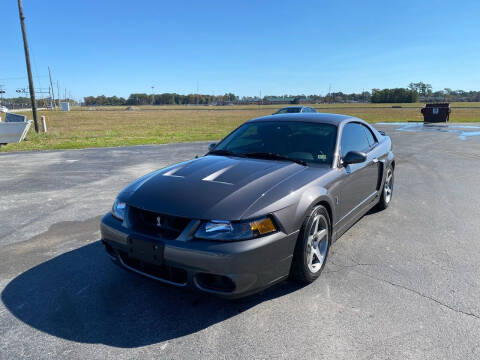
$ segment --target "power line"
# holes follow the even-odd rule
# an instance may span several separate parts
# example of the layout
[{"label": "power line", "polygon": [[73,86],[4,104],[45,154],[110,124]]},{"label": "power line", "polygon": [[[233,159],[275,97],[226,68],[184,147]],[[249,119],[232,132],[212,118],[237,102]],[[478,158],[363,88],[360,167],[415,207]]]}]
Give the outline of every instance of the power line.
[{"label": "power line", "polygon": [[[23,80],[29,78],[26,76],[23,76],[19,77],[14,77],[0,78],[1,81],[10,80]],[[38,76],[35,77],[39,78],[45,78],[49,76],[47,75],[42,75]]]}]

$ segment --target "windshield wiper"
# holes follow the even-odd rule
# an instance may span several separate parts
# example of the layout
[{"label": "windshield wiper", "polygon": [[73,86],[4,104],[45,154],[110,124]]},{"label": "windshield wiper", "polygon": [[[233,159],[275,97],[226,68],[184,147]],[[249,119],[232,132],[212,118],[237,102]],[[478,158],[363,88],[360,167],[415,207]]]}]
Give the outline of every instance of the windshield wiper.
[{"label": "windshield wiper", "polygon": [[279,154],[268,152],[250,152],[252,153],[247,153],[241,154],[246,157],[255,158],[269,159],[276,160],[284,160],[294,162],[303,166],[307,166],[307,162],[302,160],[290,158]]},{"label": "windshield wiper", "polygon": [[216,149],[218,150],[213,150],[208,152],[206,155],[216,155],[231,156],[235,156],[242,157],[245,155],[222,149]]}]

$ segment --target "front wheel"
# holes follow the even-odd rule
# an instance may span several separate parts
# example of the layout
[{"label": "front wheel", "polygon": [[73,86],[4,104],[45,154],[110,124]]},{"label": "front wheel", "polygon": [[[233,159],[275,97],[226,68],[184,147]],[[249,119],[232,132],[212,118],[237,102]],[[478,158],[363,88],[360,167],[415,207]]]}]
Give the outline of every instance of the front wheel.
[{"label": "front wheel", "polygon": [[297,241],[292,262],[291,274],[291,278],[302,283],[310,283],[318,278],[325,265],[331,241],[330,220],[328,213],[324,207],[320,205],[314,208],[303,224]]},{"label": "front wheel", "polygon": [[393,193],[394,177],[394,173],[393,168],[389,167],[388,166],[386,173],[384,185],[377,208],[381,210],[386,209],[389,205],[391,201]]}]

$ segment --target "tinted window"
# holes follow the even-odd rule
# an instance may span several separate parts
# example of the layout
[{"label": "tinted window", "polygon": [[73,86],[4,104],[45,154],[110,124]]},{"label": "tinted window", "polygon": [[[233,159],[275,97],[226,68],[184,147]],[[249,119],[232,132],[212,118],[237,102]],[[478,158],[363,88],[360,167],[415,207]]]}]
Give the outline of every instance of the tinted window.
[{"label": "tinted window", "polygon": [[358,123],[349,123],[344,126],[342,133],[341,142],[341,156],[343,157],[350,151],[357,151],[366,152],[370,147],[367,137],[364,130],[364,126]]},{"label": "tinted window", "polygon": [[370,147],[371,147],[376,143],[375,139],[371,131],[368,127],[364,126],[362,127],[364,128]]},{"label": "tinted window", "polygon": [[333,154],[336,138],[336,126],[329,124],[301,122],[291,122],[283,121],[281,122],[258,122],[246,123],[224,139],[224,140],[217,145],[216,150],[228,150],[238,154],[242,154],[260,152],[266,152],[273,153],[295,159],[303,160],[309,162],[324,164],[332,164]]}]

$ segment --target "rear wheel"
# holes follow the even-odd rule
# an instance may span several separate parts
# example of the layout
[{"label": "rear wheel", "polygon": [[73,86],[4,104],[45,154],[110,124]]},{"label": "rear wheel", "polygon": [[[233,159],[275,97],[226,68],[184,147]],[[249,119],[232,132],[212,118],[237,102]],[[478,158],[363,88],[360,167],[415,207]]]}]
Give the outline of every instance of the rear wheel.
[{"label": "rear wheel", "polygon": [[389,167],[390,168],[387,168],[384,185],[377,208],[381,210],[386,209],[389,205],[391,201],[393,193],[394,177],[394,173],[393,168]]},{"label": "rear wheel", "polygon": [[320,205],[314,208],[303,224],[297,241],[294,253],[291,271],[291,278],[302,283],[310,283],[318,278],[325,265],[330,245],[330,221],[328,213],[324,207]]}]

